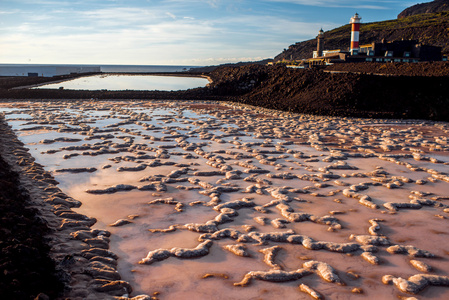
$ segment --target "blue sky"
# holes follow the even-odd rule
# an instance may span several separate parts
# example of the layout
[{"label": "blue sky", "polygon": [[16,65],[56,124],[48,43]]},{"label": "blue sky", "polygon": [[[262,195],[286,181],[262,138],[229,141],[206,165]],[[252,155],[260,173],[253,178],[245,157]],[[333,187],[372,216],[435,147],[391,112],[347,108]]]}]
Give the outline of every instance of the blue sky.
[{"label": "blue sky", "polygon": [[119,64],[153,65],[157,64],[180,65],[207,65],[272,58],[290,45],[297,42],[314,38],[321,27],[326,31],[348,23],[351,16],[358,11],[364,23],[393,19],[405,8],[419,2],[394,0],[375,1],[367,0],[350,1],[346,0],[264,0],[260,1],[244,0],[99,0],[0,0],[0,63]]}]

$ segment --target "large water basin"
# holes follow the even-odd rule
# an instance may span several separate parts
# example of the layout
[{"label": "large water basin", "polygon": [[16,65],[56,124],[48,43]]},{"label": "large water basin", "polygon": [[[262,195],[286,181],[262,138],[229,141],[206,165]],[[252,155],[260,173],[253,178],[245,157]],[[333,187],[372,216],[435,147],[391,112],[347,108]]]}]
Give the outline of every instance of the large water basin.
[{"label": "large water basin", "polygon": [[61,82],[39,86],[38,89],[56,89],[85,90],[109,90],[113,91],[122,90],[150,90],[169,91],[184,90],[206,86],[209,82],[207,78],[195,77],[173,76],[139,75],[119,75],[104,74],[99,75],[83,77],[68,81]]}]

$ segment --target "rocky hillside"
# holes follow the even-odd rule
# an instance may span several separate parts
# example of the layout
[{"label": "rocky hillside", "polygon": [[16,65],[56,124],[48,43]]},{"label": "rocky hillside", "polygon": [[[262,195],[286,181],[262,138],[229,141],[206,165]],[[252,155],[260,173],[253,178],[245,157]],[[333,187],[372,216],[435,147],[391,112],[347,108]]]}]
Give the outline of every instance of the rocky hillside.
[{"label": "rocky hillside", "polygon": [[434,1],[426,3],[417,4],[410,7],[401,12],[398,16],[398,19],[420,14],[434,13],[446,11],[449,11],[449,0],[434,0]]},{"label": "rocky hillside", "polygon": [[[208,87],[213,95],[232,95],[235,101],[256,106],[279,110],[310,114],[341,116],[426,119],[442,120],[449,121],[449,85],[446,84],[448,79],[443,74],[449,74],[449,62],[440,62],[430,64],[426,66],[427,73],[421,70],[408,70],[410,75],[415,74],[417,76],[384,76],[349,73],[339,73],[335,74],[321,70],[290,69],[283,66],[245,66],[237,68],[225,67],[218,68],[209,75],[215,81]],[[417,64],[406,64],[401,70],[410,66],[417,66]]]},{"label": "rocky hillside", "polygon": [[[379,42],[383,39],[389,41],[405,39],[412,39],[430,45],[439,46],[443,48],[443,54],[449,55],[449,11],[443,12],[414,15],[395,20],[370,23],[362,23],[360,30],[360,44],[366,44],[374,42]],[[308,58],[312,57],[312,53],[316,48],[316,39],[306,41],[297,43],[291,46],[275,57],[275,61],[289,60],[291,59],[296,60]],[[348,24],[324,33],[325,49],[338,49],[347,50],[350,43],[350,25]],[[317,35],[319,29],[317,27]]]}]

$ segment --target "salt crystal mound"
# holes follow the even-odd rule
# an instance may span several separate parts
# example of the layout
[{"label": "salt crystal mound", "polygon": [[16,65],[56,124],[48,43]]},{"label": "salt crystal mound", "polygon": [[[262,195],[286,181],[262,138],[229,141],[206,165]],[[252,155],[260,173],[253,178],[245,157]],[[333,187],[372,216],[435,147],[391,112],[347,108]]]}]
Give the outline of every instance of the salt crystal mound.
[{"label": "salt crystal mound", "polygon": [[449,287],[449,277],[447,276],[430,275],[424,274],[419,274],[411,276],[407,279],[391,276],[393,275],[386,275],[382,277],[383,284],[394,284],[400,291],[408,293],[416,294],[428,286],[442,286]]},{"label": "salt crystal mound", "polygon": [[250,255],[247,250],[247,247],[243,244],[239,244],[235,245],[225,245],[223,248],[238,256],[247,257],[251,256]]},{"label": "salt crystal mound", "polygon": [[305,293],[312,297],[313,299],[317,299],[318,300],[323,299],[323,296],[318,292],[313,289],[307,285],[305,284],[300,284],[300,290]]},{"label": "salt crystal mound", "polygon": [[211,240],[207,240],[196,247],[192,249],[180,248],[173,248],[169,250],[165,249],[160,249],[154,250],[149,252],[146,258],[142,259],[138,264],[151,264],[158,261],[164,260],[172,256],[180,258],[194,258],[207,255],[209,253],[209,249],[213,243]]},{"label": "salt crystal mound", "polygon": [[312,274],[311,270],[305,269],[299,269],[294,271],[290,271],[276,270],[274,269],[269,271],[251,271],[245,275],[241,282],[234,283],[235,286],[241,286],[243,287],[249,285],[253,279],[267,281],[277,282],[281,282],[292,281],[297,280],[305,276]]},{"label": "salt crystal mound", "polygon": [[276,263],[274,261],[276,255],[282,248],[278,246],[273,246],[273,247],[261,249],[260,252],[264,254],[264,262],[273,269],[278,269],[278,270],[282,269],[282,267]]},{"label": "salt crystal mound", "polygon": [[425,263],[421,261],[415,260],[410,260],[410,264],[418,270],[422,272],[426,272],[427,273],[432,271],[432,267]]},{"label": "salt crystal mound", "polygon": [[[181,265],[207,260],[213,271],[215,257],[224,257],[229,264],[229,276],[237,286],[247,286],[246,290],[251,290],[253,281],[285,282],[294,281],[299,290],[291,291],[290,297],[297,297],[299,291],[317,299],[330,297],[328,283],[342,294],[344,284],[363,291],[368,298],[390,295],[392,287],[381,283],[392,283],[403,293],[424,293],[423,289],[434,285],[445,286],[448,274],[432,267],[433,260],[444,256],[447,243],[439,238],[449,213],[448,196],[449,127],[447,123],[412,121],[357,119],[306,116],[210,103],[199,103],[151,102],[87,102],[75,101],[69,104],[60,102],[48,103],[14,111],[31,115],[32,119],[20,120],[15,129],[24,134],[22,138],[41,151],[34,154],[51,164],[53,160],[61,165],[54,168],[55,178],[37,173],[30,173],[35,179],[55,184],[59,181],[84,178],[95,181],[80,186],[85,194],[105,208],[111,205],[108,200],[141,197],[138,208],[128,208],[106,223],[100,213],[90,217],[64,210],[54,210],[62,219],[60,230],[73,230],[73,236],[91,247],[81,254],[90,261],[85,273],[108,281],[96,281],[95,288],[101,290],[130,291],[130,286],[119,280],[114,270],[118,257],[107,248],[107,237],[84,229],[100,220],[115,234],[125,236],[132,230],[140,230],[140,247],[146,248],[145,253],[128,253],[134,260],[127,261],[128,266],[141,264],[140,270],[132,276],[148,276],[147,284],[156,284],[157,280],[152,274],[153,266],[162,270],[178,257]],[[410,262],[406,267],[396,267],[395,276],[407,277],[410,271],[415,269],[426,274],[415,275],[406,280],[399,277],[376,275],[378,286],[372,284],[372,277],[367,270],[377,270],[377,274],[403,256]],[[60,193],[45,199],[46,203],[72,208],[80,207],[81,202]],[[153,242],[171,241],[185,234],[193,235],[190,246],[177,245],[165,247]],[[342,276],[347,269],[358,269],[357,285]],[[302,252],[302,267],[287,258],[298,252]],[[235,260],[245,260],[246,270],[230,267]],[[45,129],[48,133],[36,139],[31,135]],[[141,216],[137,219],[125,217],[132,214]],[[158,210],[166,214],[159,221]],[[93,166],[83,168],[87,161]],[[369,280],[372,288],[363,284]],[[307,276],[307,285],[301,281]],[[422,220],[417,226],[409,225]]]}]

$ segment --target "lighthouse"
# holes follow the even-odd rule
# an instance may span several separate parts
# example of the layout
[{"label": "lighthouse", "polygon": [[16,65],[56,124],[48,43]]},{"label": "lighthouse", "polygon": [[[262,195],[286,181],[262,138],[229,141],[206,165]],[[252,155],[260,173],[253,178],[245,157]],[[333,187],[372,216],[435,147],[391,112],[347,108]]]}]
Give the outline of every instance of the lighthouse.
[{"label": "lighthouse", "polygon": [[319,57],[323,56],[324,44],[324,33],[323,29],[321,29],[317,37],[317,57]]},{"label": "lighthouse", "polygon": [[351,55],[357,55],[359,51],[359,37],[360,23],[361,17],[356,13],[350,20],[350,24],[352,24],[351,35],[351,42],[350,51]]}]

